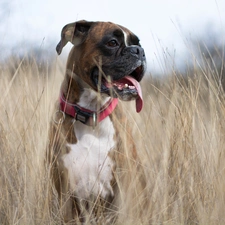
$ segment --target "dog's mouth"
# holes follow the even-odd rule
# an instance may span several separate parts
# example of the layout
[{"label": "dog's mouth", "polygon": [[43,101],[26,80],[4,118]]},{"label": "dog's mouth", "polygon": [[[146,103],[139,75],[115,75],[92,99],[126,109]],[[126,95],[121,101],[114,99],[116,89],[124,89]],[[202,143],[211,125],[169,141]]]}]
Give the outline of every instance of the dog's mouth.
[{"label": "dog's mouth", "polygon": [[99,75],[97,76],[95,72],[93,78],[95,84],[98,90],[111,96],[117,98],[117,97],[125,101],[136,100],[136,111],[139,112],[142,110],[143,104],[142,92],[141,87],[139,83],[143,77],[144,73],[144,67],[145,66],[141,65],[136,68],[129,74],[125,75],[121,78],[115,80],[114,81],[112,76],[106,77],[103,74],[101,80],[99,80]]}]

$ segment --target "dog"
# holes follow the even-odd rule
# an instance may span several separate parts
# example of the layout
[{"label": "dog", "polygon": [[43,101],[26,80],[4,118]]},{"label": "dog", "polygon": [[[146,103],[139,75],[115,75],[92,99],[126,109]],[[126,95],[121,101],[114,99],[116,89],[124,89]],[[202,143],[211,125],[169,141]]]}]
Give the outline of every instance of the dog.
[{"label": "dog", "polygon": [[[116,173],[125,165],[126,160],[131,159],[135,161],[137,156],[135,146],[125,113],[120,105],[123,104],[118,100],[127,101],[135,100],[136,104],[136,111],[140,112],[143,106],[143,102],[141,88],[139,83],[142,79],[146,70],[146,59],[144,50],[141,46],[138,37],[125,27],[109,22],[91,22],[83,20],[65,25],[61,32],[61,39],[56,48],[57,53],[61,54],[63,48],[69,41],[73,45],[67,60],[65,76],[60,89],[59,99],[56,103],[56,110],[54,114],[50,129],[49,147],[47,152],[49,161],[51,168],[51,178],[57,191],[64,221],[67,222],[77,221],[82,222],[86,221],[85,216],[85,211],[89,210],[97,218],[99,213],[94,209],[96,205],[101,205],[106,209],[111,207],[115,204],[118,193],[118,183],[119,175]],[[126,154],[124,150],[123,137],[120,135],[126,124],[125,134],[126,138],[126,145],[129,150]]]}]

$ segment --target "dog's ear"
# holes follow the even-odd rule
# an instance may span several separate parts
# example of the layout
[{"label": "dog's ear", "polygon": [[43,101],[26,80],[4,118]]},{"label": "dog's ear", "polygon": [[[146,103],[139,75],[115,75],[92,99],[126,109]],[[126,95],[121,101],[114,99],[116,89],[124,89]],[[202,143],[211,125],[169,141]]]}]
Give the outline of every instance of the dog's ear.
[{"label": "dog's ear", "polygon": [[69,42],[70,42],[75,46],[81,44],[84,40],[90,28],[93,24],[95,22],[90,22],[83,20],[80,21],[68,24],[64,26],[61,32],[61,39],[57,46],[56,47],[57,54],[60,55],[64,46]]}]

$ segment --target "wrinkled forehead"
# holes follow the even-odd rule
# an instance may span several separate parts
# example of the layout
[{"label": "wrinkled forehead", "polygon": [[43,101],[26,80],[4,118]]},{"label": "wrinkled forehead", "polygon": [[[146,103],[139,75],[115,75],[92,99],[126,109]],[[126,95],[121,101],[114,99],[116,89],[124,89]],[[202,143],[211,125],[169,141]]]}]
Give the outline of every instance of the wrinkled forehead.
[{"label": "wrinkled forehead", "polygon": [[126,45],[138,45],[139,43],[139,38],[133,33],[128,29],[120,25],[115,24],[110,22],[98,22],[93,28],[91,33],[98,39],[100,40],[103,38],[108,38],[112,37],[121,38],[123,39]]}]

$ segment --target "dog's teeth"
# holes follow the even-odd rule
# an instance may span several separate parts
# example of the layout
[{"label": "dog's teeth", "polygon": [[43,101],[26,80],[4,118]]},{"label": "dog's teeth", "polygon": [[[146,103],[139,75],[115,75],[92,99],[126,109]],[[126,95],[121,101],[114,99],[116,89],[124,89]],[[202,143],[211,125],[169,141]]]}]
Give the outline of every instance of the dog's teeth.
[{"label": "dog's teeth", "polygon": [[129,86],[129,89],[135,89],[135,87],[133,86]]},{"label": "dog's teeth", "polygon": [[128,88],[128,84],[125,84],[125,88]]}]

